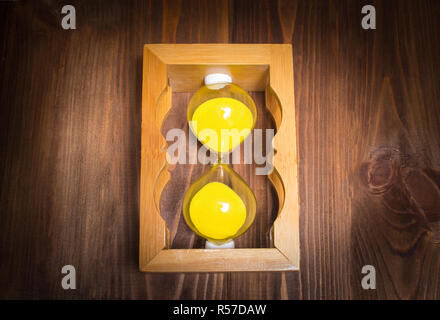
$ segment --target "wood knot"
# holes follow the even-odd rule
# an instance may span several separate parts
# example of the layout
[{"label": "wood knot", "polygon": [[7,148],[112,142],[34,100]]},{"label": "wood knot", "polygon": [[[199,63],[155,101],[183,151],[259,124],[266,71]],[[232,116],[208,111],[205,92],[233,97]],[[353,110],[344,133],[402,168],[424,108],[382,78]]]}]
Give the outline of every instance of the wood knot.
[{"label": "wood knot", "polygon": [[402,152],[397,148],[387,146],[378,149],[371,153],[369,161],[365,162],[360,169],[360,175],[361,181],[371,195],[380,197],[383,205],[390,210],[386,220],[395,227],[399,229],[405,229],[415,225],[435,234],[439,233],[440,211],[440,189],[436,179],[437,175],[433,169],[426,168],[422,169],[418,167],[417,162],[413,156]]},{"label": "wood knot", "polygon": [[383,147],[371,153],[370,160],[361,166],[360,174],[362,183],[367,187],[369,192],[376,195],[383,194],[390,190],[392,186],[399,182],[401,177],[401,169],[406,167],[408,163],[408,156],[401,153],[399,149],[388,147]]}]

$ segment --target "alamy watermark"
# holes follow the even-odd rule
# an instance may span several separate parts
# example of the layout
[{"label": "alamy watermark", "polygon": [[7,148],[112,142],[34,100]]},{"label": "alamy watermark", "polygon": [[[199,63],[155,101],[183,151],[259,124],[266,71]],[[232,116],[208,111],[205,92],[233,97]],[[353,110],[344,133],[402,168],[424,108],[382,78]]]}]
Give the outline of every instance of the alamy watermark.
[{"label": "alamy watermark", "polygon": [[75,290],[76,288],[76,271],[74,266],[70,265],[66,265],[62,267],[61,273],[66,275],[62,278],[61,285],[64,290]]},{"label": "alamy watermark", "polygon": [[361,19],[361,24],[362,28],[366,30],[371,29],[376,29],[376,11],[374,6],[372,5],[366,5],[362,7],[361,13],[366,15]]},{"label": "alamy watermark", "polygon": [[376,270],[374,266],[370,265],[364,265],[361,271],[363,275],[364,274],[367,274],[362,278],[361,283],[361,285],[364,290],[375,290],[376,288]]},{"label": "alamy watermark", "polygon": [[61,23],[61,25],[64,30],[75,29],[76,29],[76,11],[74,6],[70,5],[64,5],[61,10],[61,13],[66,15],[62,18]]},{"label": "alamy watermark", "polygon": [[[236,129],[221,129],[219,138],[217,131],[212,129],[203,129],[197,132],[197,123],[191,120],[190,124],[203,144],[198,150],[197,145],[197,139],[191,131],[187,136],[184,130],[177,128],[171,129],[166,133],[165,137],[168,142],[172,142],[167,149],[167,161],[171,164],[213,164],[218,163],[220,158],[222,163],[243,164],[250,164],[254,163],[263,167],[256,167],[256,175],[269,175],[273,170],[273,162],[274,150],[272,145],[272,141],[274,136],[274,129],[254,129],[251,135],[249,129],[240,130]],[[224,150],[228,147],[222,148],[220,146],[237,146],[232,151],[232,161],[229,160],[229,152],[216,153],[213,149],[208,148],[207,145],[216,146],[215,150]],[[243,146],[243,157],[241,154],[241,143]],[[287,143],[295,143],[295,141],[291,141]]]}]

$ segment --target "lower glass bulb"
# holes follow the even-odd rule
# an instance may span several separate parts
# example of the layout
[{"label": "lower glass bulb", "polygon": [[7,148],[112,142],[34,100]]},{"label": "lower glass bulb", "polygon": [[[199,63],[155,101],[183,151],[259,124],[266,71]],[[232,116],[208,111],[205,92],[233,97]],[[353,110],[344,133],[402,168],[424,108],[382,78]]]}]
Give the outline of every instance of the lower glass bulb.
[{"label": "lower glass bulb", "polygon": [[224,164],[216,164],[209,171],[197,179],[190,187],[185,195],[183,206],[184,217],[189,227],[197,234],[203,237],[214,244],[222,244],[236,238],[247,230],[253,222],[256,212],[256,199],[253,192],[243,179],[228,166]]}]

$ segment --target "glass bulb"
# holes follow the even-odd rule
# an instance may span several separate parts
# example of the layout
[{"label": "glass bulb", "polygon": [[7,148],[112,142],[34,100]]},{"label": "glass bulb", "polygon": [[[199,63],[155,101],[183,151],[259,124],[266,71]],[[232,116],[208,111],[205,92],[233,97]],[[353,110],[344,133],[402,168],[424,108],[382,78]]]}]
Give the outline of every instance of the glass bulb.
[{"label": "glass bulb", "polygon": [[[254,100],[243,88],[231,83],[218,83],[201,87],[192,97],[188,105],[187,114],[190,129],[202,144],[218,154],[223,153],[229,153],[243,141],[248,136],[255,125],[257,117],[257,112]],[[222,130],[225,130],[226,135],[222,136]]]},{"label": "glass bulb", "polygon": [[227,165],[223,164],[216,164],[211,169],[196,180],[190,187],[185,195],[183,203],[183,212],[185,220],[188,225],[195,233],[211,242],[215,244],[221,244],[229,241],[243,234],[251,225],[255,217],[257,204],[255,196],[253,192],[244,180]]}]

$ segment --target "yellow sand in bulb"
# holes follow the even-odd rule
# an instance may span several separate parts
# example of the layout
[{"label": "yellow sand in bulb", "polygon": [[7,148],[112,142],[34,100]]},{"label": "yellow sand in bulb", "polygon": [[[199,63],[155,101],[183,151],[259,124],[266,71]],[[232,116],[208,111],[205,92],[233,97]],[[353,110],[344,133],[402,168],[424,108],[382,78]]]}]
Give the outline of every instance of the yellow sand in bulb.
[{"label": "yellow sand in bulb", "polygon": [[[193,131],[197,136],[199,140],[209,148],[217,152],[229,152],[243,141],[249,134],[253,126],[254,119],[250,110],[244,103],[236,99],[223,97],[208,100],[199,105],[193,114],[191,127]],[[212,136],[209,131],[204,129],[212,129],[216,134],[216,136]],[[221,135],[222,129],[227,130],[228,135]],[[194,122],[196,125],[196,132],[194,129]]]},{"label": "yellow sand in bulb", "polygon": [[191,221],[200,233],[205,236],[212,239],[225,239],[234,235],[242,226],[246,219],[246,208],[244,203],[237,193],[225,184],[218,182],[212,182],[207,184],[203,187],[195,194],[190,203],[189,213]]}]

